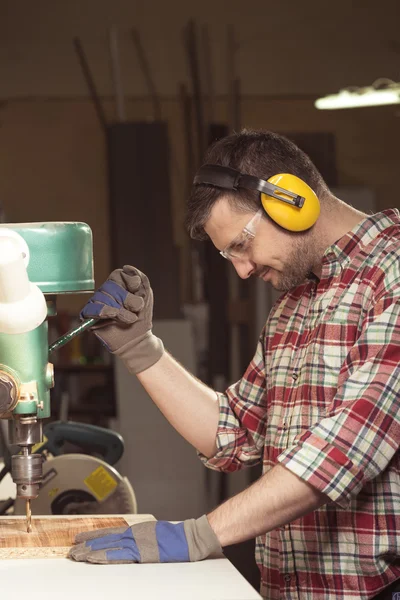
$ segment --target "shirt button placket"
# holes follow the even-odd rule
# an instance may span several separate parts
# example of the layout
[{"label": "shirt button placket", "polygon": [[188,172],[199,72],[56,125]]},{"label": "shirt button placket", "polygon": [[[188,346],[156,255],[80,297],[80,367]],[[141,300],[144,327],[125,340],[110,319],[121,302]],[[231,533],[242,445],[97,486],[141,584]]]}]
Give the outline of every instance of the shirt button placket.
[{"label": "shirt button placket", "polygon": [[282,429],[284,433],[282,447],[286,449],[289,445],[289,438],[288,436],[289,424],[288,420],[285,419],[282,424]]}]

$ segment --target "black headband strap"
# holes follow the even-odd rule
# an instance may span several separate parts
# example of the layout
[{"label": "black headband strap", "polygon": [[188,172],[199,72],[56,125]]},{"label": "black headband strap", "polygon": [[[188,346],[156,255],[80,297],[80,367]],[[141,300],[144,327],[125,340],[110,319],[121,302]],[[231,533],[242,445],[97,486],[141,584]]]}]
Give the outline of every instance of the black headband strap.
[{"label": "black headband strap", "polygon": [[259,178],[249,175],[243,174],[235,169],[219,165],[214,165],[206,164],[201,167],[196,174],[193,183],[195,185],[205,184],[230,190],[236,190],[242,188],[255,190],[300,208],[304,205],[305,198],[295,193]]},{"label": "black headband strap", "polygon": [[227,189],[237,190],[239,181],[241,176],[240,172],[232,168],[218,165],[212,165],[206,164],[199,168],[194,179],[194,185],[206,184]]}]

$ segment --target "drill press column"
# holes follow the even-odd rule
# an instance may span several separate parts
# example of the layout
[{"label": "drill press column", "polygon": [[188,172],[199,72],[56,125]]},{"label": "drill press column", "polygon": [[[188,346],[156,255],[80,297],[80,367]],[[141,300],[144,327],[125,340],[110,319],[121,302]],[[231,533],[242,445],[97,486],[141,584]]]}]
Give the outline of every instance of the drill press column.
[{"label": "drill press column", "polygon": [[54,222],[50,223],[0,224],[0,418],[9,420],[9,444],[20,446],[20,453],[12,456],[11,475],[17,486],[17,496],[27,501],[27,518],[30,513],[30,500],[38,496],[42,477],[42,455],[32,453],[32,447],[42,441],[42,419],[50,417],[50,389],[53,385],[53,366],[48,361],[49,354],[47,317],[48,309],[44,294],[51,295],[52,314],[55,314],[54,294],[79,292],[92,292],[94,288],[93,273],[92,237],[89,226],[83,223]]},{"label": "drill press column", "polygon": [[[0,417],[9,416],[13,410],[13,418],[9,422],[9,443],[20,445],[21,454],[12,457],[11,475],[17,486],[17,496],[27,500],[27,517],[30,512],[30,500],[37,497],[42,479],[42,456],[31,453],[32,445],[41,441],[41,423],[37,418],[41,392],[48,394],[48,385],[45,390],[40,383],[42,373],[47,367],[47,357],[42,356],[46,362],[31,356],[29,350],[37,350],[31,343],[38,338],[37,332],[43,330],[48,308],[44,296],[37,286],[29,281],[26,268],[29,252],[23,239],[13,231],[2,230],[0,239]],[[28,532],[30,529],[30,519],[28,519]]]}]

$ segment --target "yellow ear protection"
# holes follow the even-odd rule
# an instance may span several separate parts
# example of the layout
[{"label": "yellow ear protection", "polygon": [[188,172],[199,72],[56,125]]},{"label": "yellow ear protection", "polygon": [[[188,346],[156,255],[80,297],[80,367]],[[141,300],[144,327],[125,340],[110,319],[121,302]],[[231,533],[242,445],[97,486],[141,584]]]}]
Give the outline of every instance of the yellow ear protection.
[{"label": "yellow ear protection", "polygon": [[286,230],[297,232],[306,230],[312,227],[317,220],[320,213],[320,204],[316,195],[309,185],[295,175],[283,173],[272,176],[267,181],[250,175],[243,174],[236,170],[229,167],[208,164],[201,167],[194,178],[194,185],[206,184],[229,190],[237,190],[242,188],[260,191],[261,203],[265,211],[271,219]]}]

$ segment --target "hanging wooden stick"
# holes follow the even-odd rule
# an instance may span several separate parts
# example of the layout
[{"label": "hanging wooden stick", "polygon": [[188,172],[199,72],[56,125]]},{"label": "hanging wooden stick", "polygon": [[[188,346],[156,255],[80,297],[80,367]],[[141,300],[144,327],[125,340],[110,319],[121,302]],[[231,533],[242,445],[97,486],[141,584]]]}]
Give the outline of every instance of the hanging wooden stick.
[{"label": "hanging wooden stick", "polygon": [[109,41],[111,64],[112,77],[114,86],[117,118],[119,122],[124,122],[126,119],[125,103],[122,83],[121,72],[119,57],[118,44],[117,29],[115,25],[110,28],[109,37]]},{"label": "hanging wooden stick", "polygon": [[152,75],[150,66],[138,31],[133,28],[131,32],[133,41],[139,62],[153,105],[153,116],[154,120],[161,120],[162,115],[161,108],[161,104]]},{"label": "hanging wooden stick", "polygon": [[90,96],[94,105],[96,113],[102,128],[106,133],[107,127],[107,122],[104,110],[103,110],[93,77],[81,42],[78,37],[74,37],[73,40],[74,46],[82,71],[85,80],[89,91]]}]

